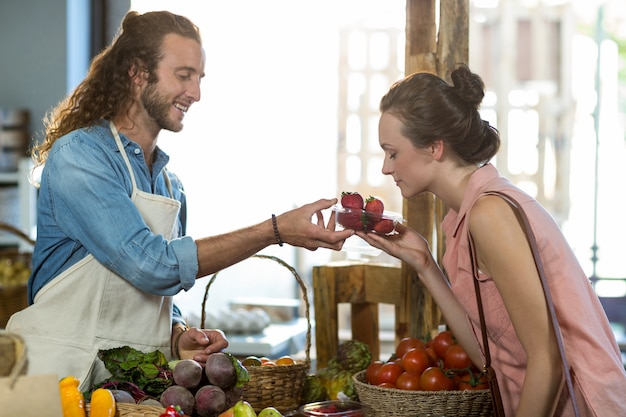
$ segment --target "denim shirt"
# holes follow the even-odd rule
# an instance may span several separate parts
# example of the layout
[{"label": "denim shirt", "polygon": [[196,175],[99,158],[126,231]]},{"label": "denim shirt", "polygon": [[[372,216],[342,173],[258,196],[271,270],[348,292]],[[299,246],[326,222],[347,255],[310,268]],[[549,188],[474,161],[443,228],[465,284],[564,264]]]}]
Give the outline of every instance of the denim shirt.
[{"label": "denim shirt", "polygon": [[[193,286],[198,271],[197,248],[193,238],[183,235],[185,228],[185,195],[182,185],[176,176],[164,170],[170,157],[157,147],[151,175],[145,162],[142,147],[121,134],[122,142],[134,171],[137,187],[143,191],[174,198],[181,202],[179,225],[181,236],[169,241],[160,235],[154,235],[147,226],[131,199],[132,185],[127,167],[118,149],[107,122],[74,131],[58,139],[51,148],[41,175],[39,195],[37,202],[37,237],[33,255],[33,268],[28,287],[28,298],[31,305],[37,292],[48,282],[89,254],[142,291],[163,296],[172,296]],[[169,192],[164,177],[165,172],[169,173],[173,196]],[[175,308],[174,315],[180,312]]]}]

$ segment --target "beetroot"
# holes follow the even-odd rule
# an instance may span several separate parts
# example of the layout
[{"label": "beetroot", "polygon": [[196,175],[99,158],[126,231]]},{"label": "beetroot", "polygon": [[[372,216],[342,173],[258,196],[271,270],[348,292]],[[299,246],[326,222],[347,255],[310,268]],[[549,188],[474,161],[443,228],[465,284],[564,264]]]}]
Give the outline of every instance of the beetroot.
[{"label": "beetroot", "polygon": [[222,413],[226,408],[226,395],[222,389],[213,385],[206,385],[199,388],[195,395],[195,407],[197,414],[201,417],[207,417]]},{"label": "beetroot", "polygon": [[115,399],[116,403],[128,403],[135,404],[136,402],[132,395],[126,391],[118,389],[110,389]]},{"label": "beetroot", "polygon": [[220,387],[223,390],[227,390],[234,386],[237,381],[236,369],[230,357],[226,354],[222,352],[215,352],[208,356],[205,366],[205,372],[210,384]]},{"label": "beetroot", "polygon": [[169,405],[180,406],[183,411],[186,415],[191,415],[195,406],[195,399],[193,394],[187,388],[177,385],[173,385],[169,387],[161,394],[160,401],[163,407],[167,408]]},{"label": "beetroot", "polygon": [[243,387],[238,387],[236,386],[232,388],[224,391],[226,398],[225,410],[226,409],[228,409],[232,407],[241,399],[243,392]]},{"label": "beetroot", "polygon": [[198,387],[203,377],[203,368],[201,364],[192,359],[184,359],[177,363],[173,370],[173,379],[176,384],[190,389]]}]

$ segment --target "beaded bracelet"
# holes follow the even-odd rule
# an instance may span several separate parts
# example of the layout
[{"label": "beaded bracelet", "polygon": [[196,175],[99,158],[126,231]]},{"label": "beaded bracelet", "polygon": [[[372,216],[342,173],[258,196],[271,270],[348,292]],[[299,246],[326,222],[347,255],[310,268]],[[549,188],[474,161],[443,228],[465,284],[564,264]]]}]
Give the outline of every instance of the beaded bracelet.
[{"label": "beaded bracelet", "polygon": [[284,243],[282,240],[278,230],[277,222],[275,214],[272,214],[272,221],[274,233],[277,241],[280,247],[281,246],[282,247]]},{"label": "beaded bracelet", "polygon": [[179,342],[183,333],[190,329],[186,326],[185,325],[182,329],[182,331],[175,337],[174,346],[174,352],[177,358],[178,357],[180,360],[179,346]]}]

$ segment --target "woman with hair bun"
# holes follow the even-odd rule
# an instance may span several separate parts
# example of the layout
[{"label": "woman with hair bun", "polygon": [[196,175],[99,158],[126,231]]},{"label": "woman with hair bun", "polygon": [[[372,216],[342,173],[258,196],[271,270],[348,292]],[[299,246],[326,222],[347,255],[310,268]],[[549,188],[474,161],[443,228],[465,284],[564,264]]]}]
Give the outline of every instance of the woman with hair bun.
[{"label": "woman with hair bun", "polygon": [[[478,280],[486,324],[491,361],[497,375],[507,417],[574,416],[574,411],[565,380],[559,347],[541,282],[518,209],[526,215],[536,239],[560,330],[581,416],[626,416],[626,374],[618,346],[608,320],[593,288],[558,226],[547,211],[533,198],[504,178],[490,162],[499,149],[500,141],[498,131],[481,118],[478,110],[484,95],[484,85],[480,77],[463,64],[451,72],[452,86],[433,74],[416,73],[394,84],[380,102],[379,141],[385,155],[382,172],[393,177],[404,198],[410,199],[426,191],[436,195],[449,209],[441,225],[445,236],[446,250],[440,267],[431,252],[427,241],[416,231],[399,224],[396,235],[387,236],[361,232],[356,233],[374,246],[403,261],[413,268],[441,310],[445,322],[476,365],[483,367],[484,351],[474,281]],[[520,204],[516,209],[500,192]],[[473,271],[474,259],[478,268],[475,279]]]}]

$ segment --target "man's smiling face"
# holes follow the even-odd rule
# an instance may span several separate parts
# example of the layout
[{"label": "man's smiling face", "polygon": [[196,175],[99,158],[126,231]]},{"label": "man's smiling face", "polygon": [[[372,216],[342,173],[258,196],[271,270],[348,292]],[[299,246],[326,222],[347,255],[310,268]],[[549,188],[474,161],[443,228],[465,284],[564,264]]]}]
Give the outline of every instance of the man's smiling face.
[{"label": "man's smiling face", "polygon": [[159,63],[156,72],[157,79],[155,83],[147,84],[141,94],[141,102],[146,111],[148,117],[152,118],[159,128],[177,132],[183,129],[183,119],[186,112],[193,103],[200,100],[200,83],[204,73],[205,57],[201,45],[192,39],[173,34],[164,36],[161,52],[163,57]]}]

